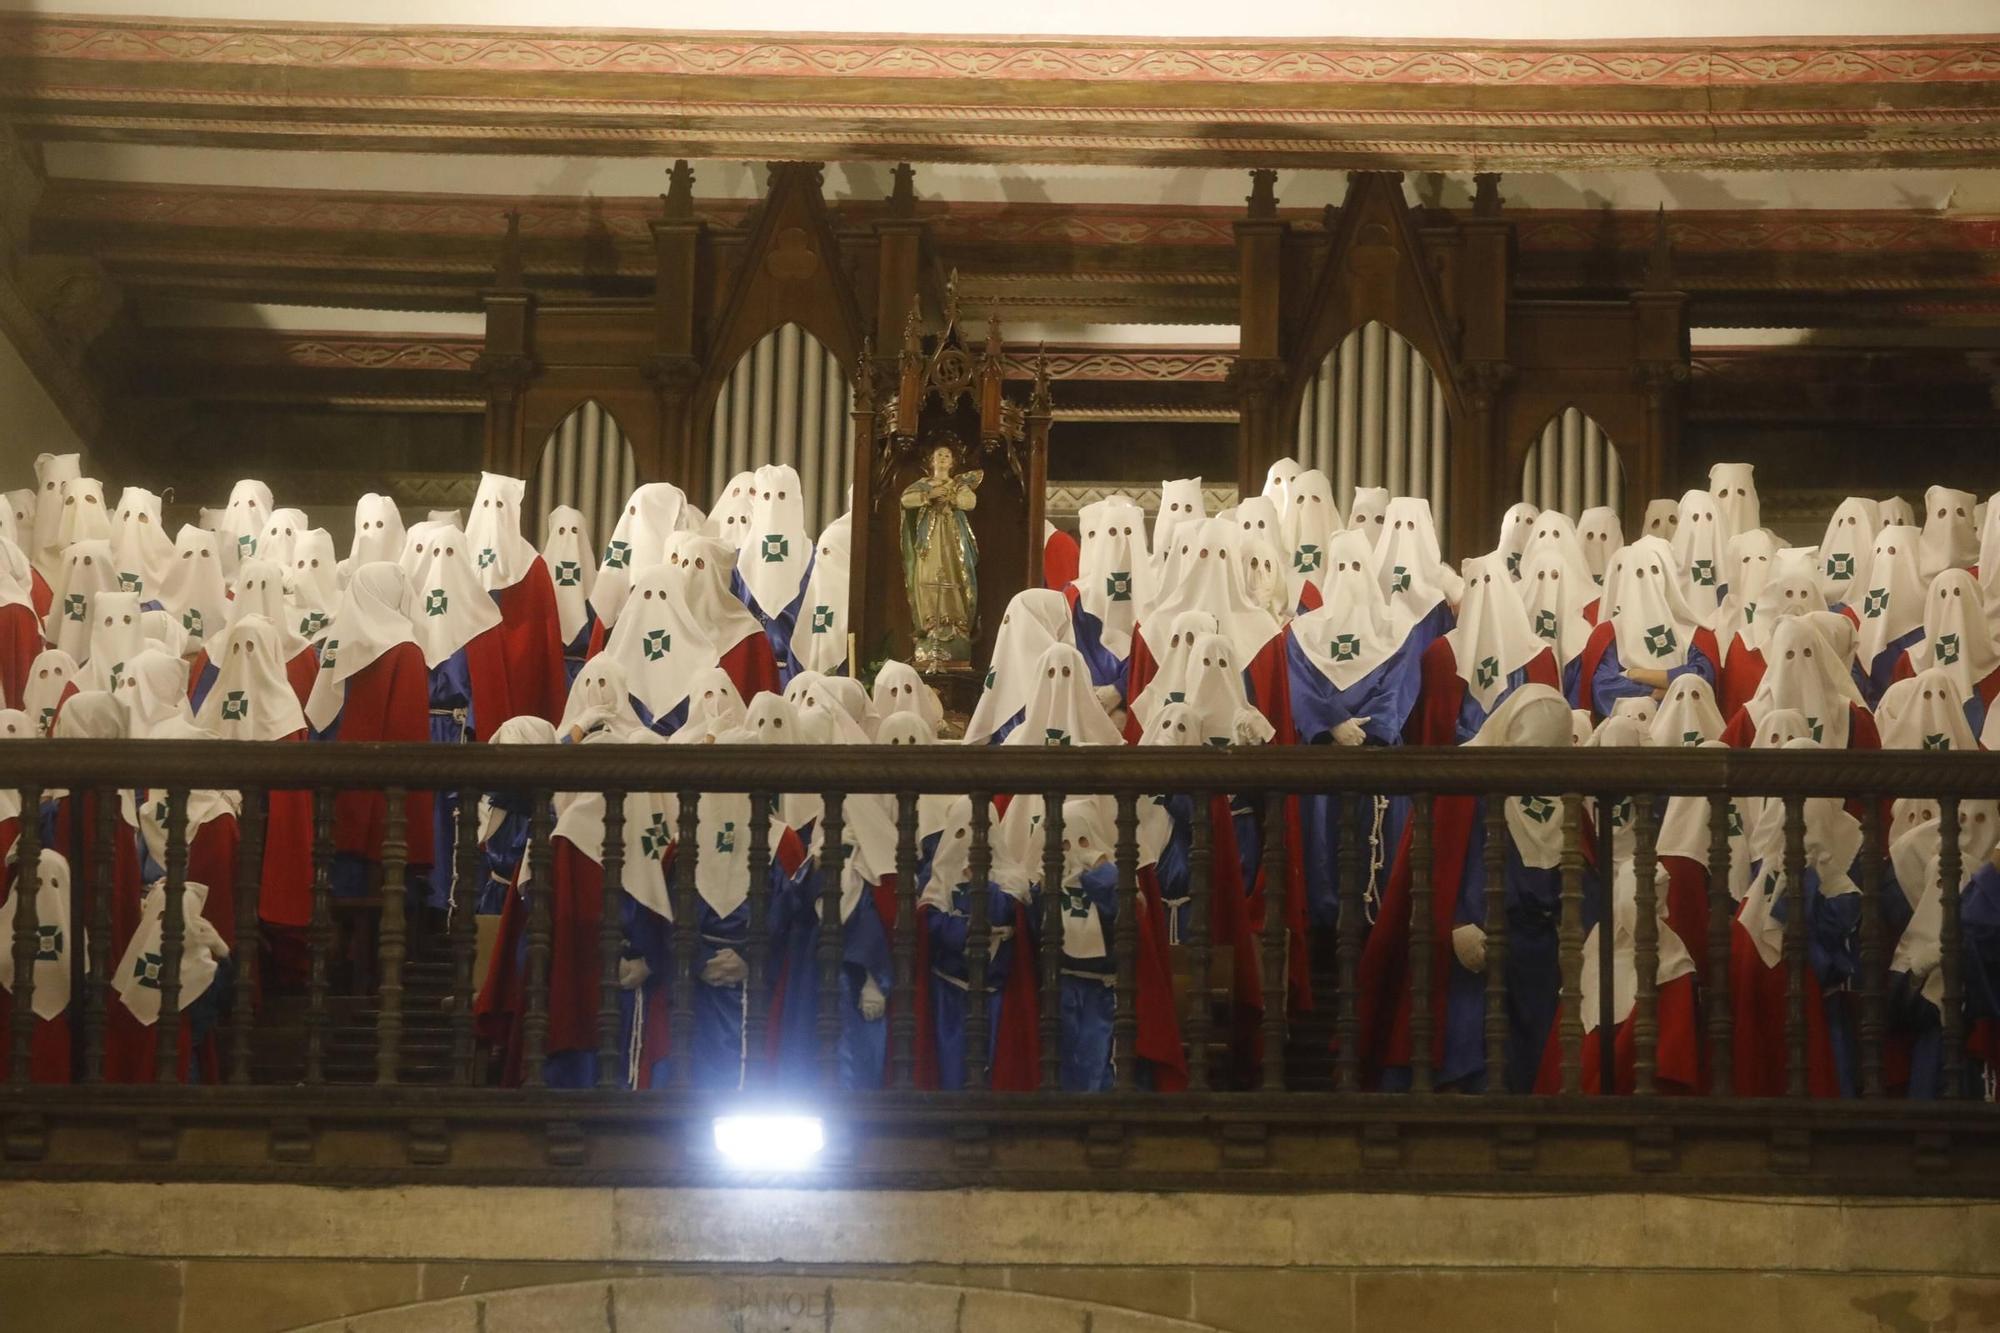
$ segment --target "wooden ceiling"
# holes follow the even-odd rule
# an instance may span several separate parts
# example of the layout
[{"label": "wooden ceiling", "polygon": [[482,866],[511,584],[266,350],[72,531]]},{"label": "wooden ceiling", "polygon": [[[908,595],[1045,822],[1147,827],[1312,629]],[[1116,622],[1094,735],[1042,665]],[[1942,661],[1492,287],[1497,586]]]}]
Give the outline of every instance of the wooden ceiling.
[{"label": "wooden ceiling", "polygon": [[[520,209],[525,281],[547,296],[644,292],[659,202],[626,180],[617,194],[544,180],[520,193],[424,183],[429,169],[511,153],[554,162],[696,159],[700,216],[733,227],[754,207],[756,180],[740,159],[914,160],[938,272],[957,270],[965,309],[1012,326],[1183,325],[1221,329],[1151,349],[1057,340],[1058,378],[1091,385],[1105,410],[1218,410],[1238,297],[1235,225],[1250,166],[1280,168],[1284,218],[1302,232],[1324,228],[1343,168],[1453,173],[1454,189],[1411,188],[1441,216],[1465,197],[1464,172],[1501,171],[1503,195],[1538,171],[1668,170],[1716,186],[1666,197],[1676,275],[1697,328],[1832,330],[1917,363],[1870,382],[1923,386],[1931,363],[1947,363],[1957,412],[1978,401],[1989,363],[1911,337],[1941,327],[2000,348],[2000,36],[1560,42],[1080,40],[519,30],[0,14],[0,219],[22,265],[0,281],[0,328],[67,384],[74,420],[108,392],[272,398],[353,406],[477,410],[476,334],[427,327],[416,314],[478,311],[508,208]],[[1562,207],[1517,205],[1520,283],[1542,296],[1599,296],[1635,287],[1651,244],[1653,209],[1580,191]],[[1984,194],[1871,192],[1877,206],[1735,207],[1731,183],[1752,170],[1820,181],[1961,170]],[[47,164],[78,144],[267,149],[273,178],[184,179],[137,169],[67,176]],[[1188,187],[1135,199],[1116,184],[1040,190],[1034,175],[1083,169],[1153,167]],[[203,310],[317,307],[305,326],[187,330],[189,302]],[[393,188],[370,188],[312,169],[366,151],[413,164]],[[976,198],[926,188],[956,164],[1034,164]],[[867,228],[883,210],[864,188],[835,202],[837,226]],[[1703,380],[1750,407],[1760,400],[1738,358]]]}]

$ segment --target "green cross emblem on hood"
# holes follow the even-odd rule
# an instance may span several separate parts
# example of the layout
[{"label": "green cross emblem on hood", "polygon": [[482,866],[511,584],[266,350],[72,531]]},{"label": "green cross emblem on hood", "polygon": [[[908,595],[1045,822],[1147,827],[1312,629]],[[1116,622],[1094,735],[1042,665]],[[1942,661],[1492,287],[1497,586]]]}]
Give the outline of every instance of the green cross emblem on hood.
[{"label": "green cross emblem on hood", "polygon": [[1088,919],[1091,906],[1087,893],[1079,885],[1062,888],[1061,893],[1061,905],[1063,913],[1066,917],[1077,919]]},{"label": "green cross emblem on hood", "polygon": [[649,825],[641,832],[641,846],[646,858],[655,859],[661,856],[672,841],[671,834],[664,814],[656,811],[652,815]]},{"label": "green cross emblem on hood", "polygon": [[182,622],[184,630],[191,635],[200,636],[203,632],[203,618],[198,608],[190,607],[183,613]]},{"label": "green cross emblem on hood", "polygon": [[555,581],[557,586],[566,587],[581,586],[581,565],[578,561],[564,560],[558,562],[555,569]]},{"label": "green cross emblem on hood", "polygon": [[248,716],[249,706],[246,692],[232,689],[225,697],[221,711],[222,719],[234,721],[241,720]]},{"label": "green cross emblem on hood", "polygon": [[1554,641],[1558,633],[1558,622],[1556,614],[1552,610],[1544,609],[1537,612],[1533,624],[1534,631],[1545,640]]},{"label": "green cross emblem on hood", "polygon": [[52,924],[38,925],[37,936],[37,950],[35,956],[36,962],[55,962],[60,961],[64,943],[64,936],[60,926]]},{"label": "green cross emblem on hood", "polygon": [[158,953],[144,953],[135,962],[133,977],[140,986],[156,990],[160,988],[160,977],[164,958]]},{"label": "green cross emblem on hood", "polygon": [[1957,633],[1946,633],[1938,637],[1934,646],[1934,654],[1939,665],[1949,665],[1957,662],[1960,655],[1960,641]]},{"label": "green cross emblem on hood", "polygon": [[1044,745],[1050,747],[1069,747],[1072,740],[1066,730],[1059,728],[1051,727],[1045,729]]},{"label": "green cross emblem on hood", "polygon": [[1879,618],[1887,608],[1888,592],[1883,588],[1874,588],[1866,593],[1863,602],[1863,613],[1866,618]]},{"label": "green cross emblem on hood", "polygon": [[1726,827],[1728,836],[1733,837],[1743,836],[1744,830],[1744,823],[1740,808],[1733,801],[1728,804],[1726,814]]},{"label": "green cross emblem on hood", "polygon": [[760,556],[765,563],[780,563],[789,557],[789,539],[781,534],[766,534],[760,540]]},{"label": "green cross emblem on hood", "polygon": [[1691,562],[1690,575],[1693,582],[1699,585],[1709,587],[1715,586],[1716,580],[1714,561],[1706,559],[1698,559]]},{"label": "green cross emblem on hood", "polygon": [[1323,557],[1320,548],[1314,544],[1301,544],[1294,553],[1294,570],[1305,574],[1315,572],[1322,566]]},{"label": "green cross emblem on hood", "polygon": [[426,615],[430,617],[441,616],[447,612],[449,604],[448,595],[441,589],[432,589],[427,593],[424,606]]},{"label": "green cross emblem on hood", "polygon": [[120,571],[118,575],[118,584],[121,591],[139,592],[143,590],[143,578],[138,574],[124,571]]},{"label": "green cross emblem on hood", "polygon": [[1499,664],[1496,657],[1488,656],[1480,660],[1475,670],[1476,683],[1482,688],[1489,688],[1499,679]]},{"label": "green cross emblem on hood", "polygon": [[1922,740],[1922,749],[1928,751],[1947,751],[1951,748],[1949,736],[1942,733],[1931,733],[1924,736]]},{"label": "green cross emblem on hood", "polygon": [[83,595],[76,593],[66,594],[64,601],[64,611],[66,619],[75,622],[82,622],[85,618],[86,601]]},{"label": "green cross emblem on hood", "polygon": [[1359,658],[1361,647],[1361,642],[1358,635],[1347,633],[1334,635],[1329,648],[1330,656],[1336,661],[1351,661]]},{"label": "green cross emblem on hood", "polygon": [[316,635],[330,623],[328,615],[320,611],[314,610],[305,613],[301,619],[299,630],[301,636],[309,639]]},{"label": "green cross emblem on hood", "polygon": [[492,548],[482,548],[479,553],[477,563],[479,568],[484,569],[497,562],[497,551]]},{"label": "green cross emblem on hood", "polygon": [[611,569],[620,569],[629,567],[631,549],[630,544],[623,540],[613,539],[607,545],[603,562],[604,566]]},{"label": "green cross emblem on hood", "polygon": [[664,630],[653,630],[646,633],[642,640],[642,652],[648,660],[662,660],[671,650],[671,634]]},{"label": "green cross emblem on hood", "polygon": [[1673,652],[1678,644],[1677,634],[1671,626],[1657,625],[1646,629],[1642,640],[1648,651],[1658,656],[1662,656]]},{"label": "green cross emblem on hood", "polygon": [[1522,559],[1522,552],[1514,551],[1508,553],[1505,561],[1508,572],[1512,575],[1518,576]]},{"label": "green cross emblem on hood", "polygon": [[1108,574],[1106,578],[1106,592],[1109,599],[1114,602],[1128,602],[1132,601],[1131,578],[1129,572],[1115,571]]},{"label": "green cross emblem on hood", "polygon": [[1402,565],[1394,565],[1392,569],[1390,592],[1401,592],[1408,591],[1412,585],[1412,578],[1409,569]]},{"label": "green cross emblem on hood", "polygon": [[822,604],[814,607],[811,619],[811,634],[822,634],[832,630],[834,623],[834,613],[830,606]]},{"label": "green cross emblem on hood", "polygon": [[730,854],[734,852],[736,844],[735,835],[736,826],[733,821],[726,821],[716,833],[714,850],[716,854]]},{"label": "green cross emblem on hood", "polygon": [[1549,823],[1554,817],[1556,807],[1553,799],[1543,796],[1531,796],[1520,799],[1520,809],[1525,816],[1538,823]]},{"label": "green cross emblem on hood", "polygon": [[1829,578],[1839,580],[1852,579],[1854,572],[1854,560],[1852,554],[1837,553],[1829,556],[1826,562],[1826,573]]}]

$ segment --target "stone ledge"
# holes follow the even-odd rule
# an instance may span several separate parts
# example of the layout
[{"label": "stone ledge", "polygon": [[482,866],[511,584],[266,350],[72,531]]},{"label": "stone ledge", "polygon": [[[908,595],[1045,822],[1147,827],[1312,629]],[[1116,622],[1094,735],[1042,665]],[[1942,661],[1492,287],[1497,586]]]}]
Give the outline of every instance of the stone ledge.
[{"label": "stone ledge", "polygon": [[1585,1196],[1364,1193],[1278,1195],[994,1190],[884,1191],[767,1188],[655,1190],[417,1187],[362,1189],[240,1184],[65,1184],[0,1182],[0,1254],[195,1259],[211,1258],[559,1262],[638,1264],[945,1265],[1400,1268],[1947,1274],[2000,1277],[2000,1202],[1718,1198],[1627,1193]]}]

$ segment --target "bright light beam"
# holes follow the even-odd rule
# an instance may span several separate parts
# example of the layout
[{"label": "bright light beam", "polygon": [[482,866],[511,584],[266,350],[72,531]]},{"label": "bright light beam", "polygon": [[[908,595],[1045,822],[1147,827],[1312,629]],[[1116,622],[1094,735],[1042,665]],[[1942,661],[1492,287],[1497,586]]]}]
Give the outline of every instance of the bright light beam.
[{"label": "bright light beam", "polygon": [[755,1171],[795,1171],[811,1166],[825,1146],[825,1128],[820,1117],[795,1114],[747,1114],[718,1116],[713,1121],[714,1143],[723,1160],[734,1168]]}]

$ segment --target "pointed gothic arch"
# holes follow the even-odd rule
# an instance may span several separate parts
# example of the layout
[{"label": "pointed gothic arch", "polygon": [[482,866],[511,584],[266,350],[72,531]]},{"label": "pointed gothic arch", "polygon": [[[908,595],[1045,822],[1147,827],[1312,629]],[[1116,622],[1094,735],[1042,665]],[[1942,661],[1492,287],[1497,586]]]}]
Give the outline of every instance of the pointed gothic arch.
[{"label": "pointed gothic arch", "polygon": [[852,386],[847,372],[834,352],[800,324],[789,322],[766,334],[742,354],[721,382],[708,436],[708,470],[700,494],[710,506],[735,474],[771,463],[791,465],[801,477],[808,524],[818,533],[847,507],[853,448]]},{"label": "pointed gothic arch", "polygon": [[546,539],[547,512],[565,504],[582,512],[592,540],[601,546],[615,524],[619,510],[637,484],[637,463],[632,444],[614,412],[595,398],[588,398],[564,415],[548,433],[529,478],[525,512],[538,524],[534,536],[538,545]]},{"label": "pointed gothic arch", "polygon": [[1585,509],[1603,505],[1622,512],[1625,492],[1624,461],[1612,436],[1597,419],[1573,404],[1554,413],[1524,452],[1521,473],[1521,498],[1543,510],[1555,509],[1576,520]]},{"label": "pointed gothic arch", "polygon": [[1450,423],[1443,384],[1423,353],[1397,330],[1378,320],[1371,320],[1348,333],[1325,357],[1303,389],[1297,420],[1294,456],[1304,465],[1322,470],[1332,483],[1334,496],[1345,512],[1356,486],[1387,486],[1392,493],[1430,498],[1440,528],[1446,522]]}]

